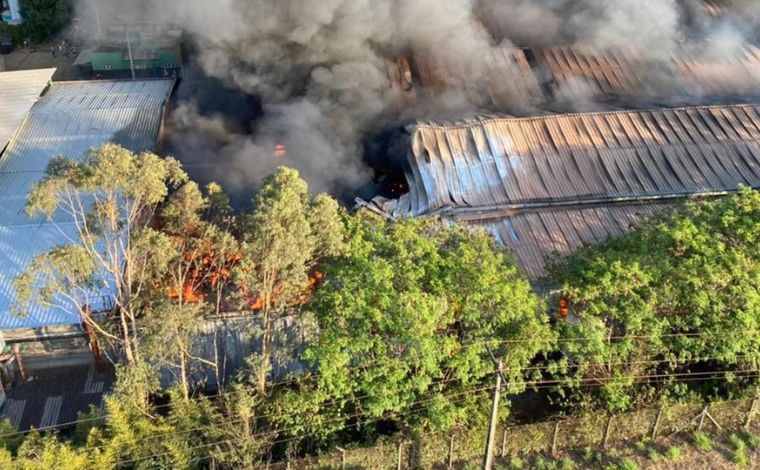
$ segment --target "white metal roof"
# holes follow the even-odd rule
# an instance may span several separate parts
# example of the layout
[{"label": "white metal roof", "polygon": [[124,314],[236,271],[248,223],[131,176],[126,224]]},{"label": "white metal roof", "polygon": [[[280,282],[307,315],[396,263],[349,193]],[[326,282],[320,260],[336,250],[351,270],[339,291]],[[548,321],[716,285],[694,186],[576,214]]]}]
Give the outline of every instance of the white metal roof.
[{"label": "white metal roof", "polygon": [[28,118],[0,160],[0,330],[43,327],[79,323],[78,315],[64,302],[55,310],[36,306],[24,317],[13,316],[10,312],[16,297],[11,281],[26,268],[34,257],[66,242],[65,233],[74,229],[63,218],[52,223],[42,220],[30,220],[24,213],[27,192],[43,177],[47,165],[53,157],[62,155],[72,159],[81,159],[89,149],[112,141],[136,151],[148,150],[155,147],[164,107],[173,87],[173,80],[140,80],[135,81],[88,81],[55,83],[33,108]]},{"label": "white metal roof", "polygon": [[55,68],[14,71],[0,73],[0,148],[4,148],[13,136],[34,104],[51,81]]}]

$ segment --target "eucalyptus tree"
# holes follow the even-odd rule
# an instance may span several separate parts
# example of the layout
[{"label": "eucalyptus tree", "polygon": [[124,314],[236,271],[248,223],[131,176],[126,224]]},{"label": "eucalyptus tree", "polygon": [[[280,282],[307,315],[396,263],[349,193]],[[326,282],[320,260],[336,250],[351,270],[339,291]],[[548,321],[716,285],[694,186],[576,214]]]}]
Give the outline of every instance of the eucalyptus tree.
[{"label": "eucalyptus tree", "polygon": [[[27,211],[30,217],[44,216],[59,230],[65,243],[35,258],[27,271],[15,280],[20,310],[33,301],[53,308],[62,308],[61,302],[74,307],[84,322],[96,329],[103,337],[119,342],[129,363],[139,360],[139,328],[137,320],[140,296],[151,287],[156,274],[165,268],[167,258],[159,255],[167,241],[150,228],[156,211],[172,192],[187,182],[187,176],[177,161],[171,158],[163,158],[151,153],[136,154],[115,144],[107,144],[89,152],[79,162],[60,157],[53,160],[47,168],[45,178],[30,191]],[[115,329],[99,322],[90,312],[93,296],[102,292],[113,294],[118,325]]]},{"label": "eucalyptus tree", "polygon": [[255,199],[252,213],[246,217],[243,241],[243,258],[235,273],[235,284],[246,300],[248,306],[259,310],[261,329],[261,352],[250,359],[258,389],[264,392],[272,361],[271,348],[273,340],[271,326],[273,315],[282,313],[301,304],[309,293],[317,264],[326,257],[338,254],[342,250],[344,243],[343,223],[340,217],[340,209],[336,201],[325,194],[312,198],[309,193],[307,183],[301,178],[296,170],[281,167],[265,179]]}]

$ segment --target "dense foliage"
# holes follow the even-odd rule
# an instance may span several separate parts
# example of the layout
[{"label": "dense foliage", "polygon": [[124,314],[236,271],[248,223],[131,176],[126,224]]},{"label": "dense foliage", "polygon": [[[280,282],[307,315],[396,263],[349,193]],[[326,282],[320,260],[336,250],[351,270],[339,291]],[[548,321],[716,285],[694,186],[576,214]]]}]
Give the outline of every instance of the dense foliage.
[{"label": "dense foliage", "polygon": [[[597,402],[613,409],[624,409],[665,396],[681,396],[698,391],[725,394],[746,389],[747,383],[756,384],[756,378],[742,379],[758,369],[760,362],[760,192],[744,190],[739,194],[729,198],[691,204],[646,225],[628,235],[598,247],[589,247],[558,263],[552,272],[573,306],[574,318],[561,324],[562,348],[574,365],[575,385],[602,384],[598,389],[582,388],[575,397],[590,404]],[[734,381],[680,381],[677,376],[706,371],[732,372]]]},{"label": "dense foliage", "polygon": [[23,23],[20,27],[22,34],[38,44],[51,39],[67,27],[71,20],[72,14],[72,8],[70,0],[21,0],[21,4]]},{"label": "dense foliage", "polygon": [[504,251],[486,233],[456,226],[447,228],[434,221],[405,220],[392,224],[361,213],[349,220],[349,245],[345,256],[338,257],[326,265],[326,281],[321,285],[310,308],[318,326],[318,333],[303,357],[311,364],[314,376],[305,378],[304,386],[284,394],[274,410],[278,422],[300,432],[306,431],[327,434],[346,425],[341,416],[352,416],[353,427],[372,427],[381,417],[401,425],[446,429],[473,421],[483,413],[482,401],[487,400],[488,392],[477,388],[492,379],[496,358],[501,359],[513,392],[523,391],[524,369],[538,355],[552,346],[552,334],[542,304]]},{"label": "dense foliage", "polygon": [[[556,321],[509,256],[485,231],[431,220],[385,221],[367,212],[347,213],[327,194],[313,197],[296,171],[282,167],[266,178],[249,211],[236,215],[218,184],[201,188],[189,180],[176,161],[147,153],[138,155],[108,144],[76,163],[60,158],[49,165],[47,178],[30,193],[28,212],[59,222],[70,216],[78,227],[69,244],[37,257],[16,281],[22,313],[27,302],[74,305],[82,321],[92,326],[117,369],[117,384],[106,400],[105,415],[93,408],[70,437],[35,433],[22,437],[0,421],[0,468],[250,468],[265,458],[291,456],[401,433],[407,436],[481,426],[486,422],[496,363],[500,361],[507,395],[499,415],[506,420],[515,405],[531,413],[527,392],[544,404],[559,396],[564,407],[553,411],[625,410],[660,400],[702,399],[753,393],[760,359],[760,193],[746,189],[736,196],[681,207],[619,239],[583,250],[550,266],[551,280],[571,304],[571,316]],[[203,323],[226,312],[242,315],[258,346],[232,383],[226,383],[217,358],[201,357],[197,348]],[[116,293],[117,311],[110,317],[92,315],[86,300],[91,291],[107,287]],[[304,348],[280,341],[277,319],[296,319]],[[220,391],[209,398],[197,393],[214,372]],[[291,377],[273,376],[274,365],[285,362],[294,372]]]}]

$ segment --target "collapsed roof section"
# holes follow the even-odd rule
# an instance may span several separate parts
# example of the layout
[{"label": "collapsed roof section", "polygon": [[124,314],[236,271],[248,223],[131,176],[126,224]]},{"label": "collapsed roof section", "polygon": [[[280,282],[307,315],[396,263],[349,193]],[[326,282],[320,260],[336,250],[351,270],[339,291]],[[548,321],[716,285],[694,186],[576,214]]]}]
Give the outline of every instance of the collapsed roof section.
[{"label": "collapsed roof section", "polygon": [[396,200],[375,199],[369,206],[392,217],[415,216],[436,216],[486,225],[515,252],[526,274],[534,277],[543,274],[543,260],[553,252],[568,253],[584,243],[600,242],[609,237],[618,235],[631,224],[655,213],[660,204],[688,198],[726,194],[737,190],[741,185],[760,188],[760,105],[721,106],[544,116],[529,118],[483,118],[456,124],[420,123],[410,133],[406,169],[409,192]]}]

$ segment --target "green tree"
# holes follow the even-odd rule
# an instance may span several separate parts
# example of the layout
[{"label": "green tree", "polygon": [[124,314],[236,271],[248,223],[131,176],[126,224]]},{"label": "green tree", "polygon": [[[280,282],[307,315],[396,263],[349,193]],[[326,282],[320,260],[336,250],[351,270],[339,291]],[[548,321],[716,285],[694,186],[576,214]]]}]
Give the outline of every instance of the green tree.
[{"label": "green tree", "polygon": [[72,9],[69,0],[21,0],[22,17],[24,22],[22,26],[23,32],[33,41],[39,43],[46,41],[53,38],[57,34],[67,27],[71,19]]},{"label": "green tree", "polygon": [[251,360],[259,389],[263,393],[271,366],[272,333],[271,328],[272,315],[282,313],[289,308],[300,303],[310,288],[310,276],[320,260],[340,252],[344,245],[343,227],[337,203],[328,196],[320,195],[312,200],[309,194],[307,184],[294,169],[281,167],[265,180],[254,201],[253,212],[247,217],[243,248],[243,261],[236,271],[236,285],[248,301],[260,309],[261,332],[261,352]]},{"label": "green tree", "polygon": [[[27,212],[32,217],[43,215],[66,235],[68,243],[35,258],[27,272],[15,279],[20,313],[31,301],[52,307],[61,307],[61,298],[104,337],[119,342],[129,363],[139,360],[139,334],[137,320],[142,297],[160,272],[166,268],[167,258],[161,255],[167,240],[151,228],[153,216],[169,195],[170,191],[179,188],[188,180],[176,159],[162,158],[150,153],[135,154],[114,144],[107,144],[92,151],[80,162],[59,158],[54,159],[47,168],[47,176],[30,192]],[[91,313],[90,303],[94,293],[113,292],[119,326],[115,328],[100,324]]]},{"label": "green tree", "polygon": [[[757,370],[760,358],[760,193],[743,189],[738,195],[713,201],[693,203],[669,213],[626,236],[597,247],[589,247],[558,263],[552,268],[553,278],[570,299],[574,313],[574,319],[561,325],[562,334],[570,339],[562,348],[575,365],[572,377],[578,381],[602,385],[597,396],[586,391],[579,396],[618,411],[669,394],[684,394],[690,384],[673,379],[662,385],[662,379],[670,373],[687,373],[695,369],[738,372]],[[749,381],[740,377],[735,380],[734,390],[741,390]],[[729,392],[722,381],[722,390]]]},{"label": "green tree", "polygon": [[541,352],[553,349],[551,330],[541,302],[506,253],[484,232],[459,226],[447,227],[435,221],[406,220],[391,224],[364,213],[351,219],[348,251],[343,257],[335,258],[326,266],[326,277],[310,307],[319,325],[315,343],[303,356],[313,369],[313,375],[304,379],[300,389],[284,391],[275,403],[273,413],[280,424],[296,433],[307,431],[329,434],[345,427],[348,421],[362,426],[386,417],[397,423],[441,429],[470,422],[483,413],[482,400],[488,400],[484,382],[490,385],[495,367],[491,354],[502,360],[510,392],[525,390],[526,368]]}]

